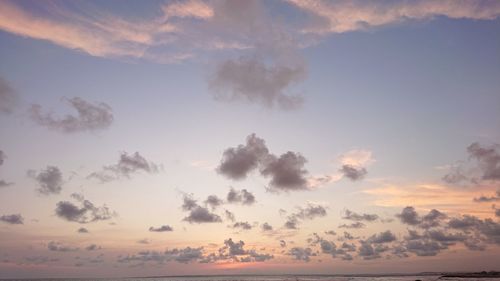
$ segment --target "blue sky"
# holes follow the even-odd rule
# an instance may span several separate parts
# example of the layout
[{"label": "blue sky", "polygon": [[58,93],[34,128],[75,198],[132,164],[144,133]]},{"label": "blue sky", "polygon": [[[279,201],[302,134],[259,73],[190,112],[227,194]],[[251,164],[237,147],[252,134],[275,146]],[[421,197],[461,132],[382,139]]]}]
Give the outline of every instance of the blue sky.
[{"label": "blue sky", "polygon": [[[358,2],[285,1],[279,2],[170,1],[116,2],[3,1],[0,5],[0,106],[1,196],[1,277],[56,276],[98,276],[206,273],[279,273],[288,271],[330,273],[455,270],[468,266],[468,270],[496,269],[490,258],[499,256],[498,187],[500,123],[500,38],[498,34],[500,6],[495,1]],[[88,222],[93,210],[81,209],[82,216],[57,211],[61,201],[80,209],[77,193],[97,206],[105,205],[113,212]],[[180,208],[191,195],[207,213],[221,217],[220,221],[187,221],[183,219],[194,211]],[[341,247],[344,229],[355,235],[353,252],[333,253],[324,247],[329,242]],[[209,255],[221,247],[228,251],[228,239],[245,241],[245,254]],[[230,188],[252,192],[256,199],[251,205],[226,199]],[[453,219],[465,219],[464,215],[475,216],[474,230],[453,228]],[[265,143],[266,153],[258,155],[245,140],[252,134]],[[425,226],[424,215],[434,209],[446,214],[432,227]],[[186,262],[184,256],[161,251],[204,247]],[[404,207],[411,207],[420,215],[418,225],[404,219]],[[161,260],[147,261],[138,252],[146,250],[163,252]],[[377,220],[348,218],[347,211],[377,215]],[[209,194],[224,199],[220,206],[202,205]],[[378,244],[375,234],[389,231],[395,239]],[[422,235],[416,249],[407,231],[415,228]],[[155,233],[150,226],[170,225],[174,231]],[[250,167],[225,152],[234,148]],[[364,227],[347,229],[339,226],[353,222],[362,222]],[[238,229],[237,222],[248,222],[252,229]],[[443,241],[432,235],[438,232],[453,240]],[[299,226],[287,229],[286,222],[295,219]],[[96,252],[84,250],[90,243],[100,247]],[[236,220],[224,217],[226,209],[235,214]],[[91,231],[88,235],[75,232],[81,226]],[[415,269],[402,265],[410,259],[415,262]],[[261,228],[266,221],[274,227],[272,231]],[[54,175],[48,166],[56,167],[61,176]],[[322,210],[309,216],[299,212]],[[370,254],[362,250],[369,246],[376,251]],[[234,178],[241,167],[244,178]],[[110,176],[103,181],[91,174]],[[424,253],[431,245],[440,249]],[[289,151],[295,158],[281,158]],[[49,245],[65,245],[67,251]],[[323,234],[335,229],[337,236]],[[71,101],[81,100],[80,108]]]}]

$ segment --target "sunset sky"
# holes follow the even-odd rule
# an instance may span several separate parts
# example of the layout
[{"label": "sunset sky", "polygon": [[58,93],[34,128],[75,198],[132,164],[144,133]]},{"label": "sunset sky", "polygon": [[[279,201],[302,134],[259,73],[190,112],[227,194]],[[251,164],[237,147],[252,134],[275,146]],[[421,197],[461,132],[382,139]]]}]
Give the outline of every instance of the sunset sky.
[{"label": "sunset sky", "polygon": [[500,45],[500,2],[495,0],[389,1],[316,1],[312,0],[254,1],[139,1],[129,0],[85,1],[0,1],[0,277],[84,277],[219,274],[312,274],[500,270]]}]

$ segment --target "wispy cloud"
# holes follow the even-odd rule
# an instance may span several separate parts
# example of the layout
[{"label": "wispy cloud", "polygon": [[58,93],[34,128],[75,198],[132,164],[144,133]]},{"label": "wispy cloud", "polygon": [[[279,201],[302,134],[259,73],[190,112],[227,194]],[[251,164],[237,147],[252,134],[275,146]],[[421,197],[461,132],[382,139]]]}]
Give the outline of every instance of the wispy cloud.
[{"label": "wispy cloud", "polygon": [[310,13],[310,21],[308,25],[301,30],[307,32],[323,34],[328,33],[341,33],[361,30],[365,30],[371,27],[377,27],[385,25],[399,23],[409,20],[419,20],[428,19],[438,16],[444,16],[457,19],[464,18],[480,20],[489,20],[494,19],[500,15],[500,4],[496,1],[462,0],[454,0],[434,1],[430,0],[410,1],[342,1],[308,0],[304,1],[298,0],[288,0],[288,2]]}]

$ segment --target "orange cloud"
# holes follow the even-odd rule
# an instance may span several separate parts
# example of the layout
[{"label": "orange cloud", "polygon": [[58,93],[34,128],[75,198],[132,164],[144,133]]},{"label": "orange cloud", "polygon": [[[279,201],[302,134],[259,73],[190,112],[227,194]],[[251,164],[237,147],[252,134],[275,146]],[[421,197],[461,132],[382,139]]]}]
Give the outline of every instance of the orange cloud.
[{"label": "orange cloud", "polygon": [[428,183],[404,185],[390,184],[382,184],[382,186],[363,190],[363,193],[373,196],[373,203],[378,206],[389,207],[398,207],[413,206],[418,208],[427,209],[435,208],[449,213],[458,214],[472,214],[482,218],[486,217],[490,217],[494,215],[490,204],[483,204],[472,201],[473,199],[482,195],[494,194],[496,189],[495,185],[483,185],[467,188],[460,188],[434,183]]}]

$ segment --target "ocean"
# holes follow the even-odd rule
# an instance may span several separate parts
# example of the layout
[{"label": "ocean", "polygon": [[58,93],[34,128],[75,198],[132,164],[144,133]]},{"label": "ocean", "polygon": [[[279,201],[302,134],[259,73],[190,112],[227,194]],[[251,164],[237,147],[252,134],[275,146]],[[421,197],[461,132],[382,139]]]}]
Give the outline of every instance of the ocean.
[{"label": "ocean", "polygon": [[448,280],[465,281],[499,281],[500,278],[473,278],[443,277],[439,275],[386,275],[388,276],[378,275],[374,276],[370,275],[357,276],[353,275],[345,276],[338,275],[332,276],[312,276],[304,275],[258,276],[252,276],[190,276],[168,277],[146,277],[124,278],[71,278],[41,279],[0,279],[12,281],[16,280],[29,281],[113,281],[414,281],[418,280],[423,281]]}]

